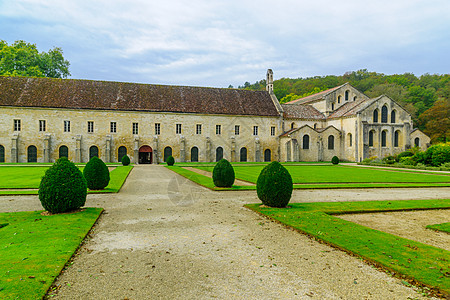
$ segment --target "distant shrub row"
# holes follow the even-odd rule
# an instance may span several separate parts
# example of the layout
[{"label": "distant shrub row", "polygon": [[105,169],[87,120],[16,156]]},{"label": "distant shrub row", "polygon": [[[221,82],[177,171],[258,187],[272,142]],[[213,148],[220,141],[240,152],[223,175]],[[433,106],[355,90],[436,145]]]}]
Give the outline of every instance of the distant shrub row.
[{"label": "distant shrub row", "polygon": [[387,165],[398,167],[407,168],[431,170],[437,170],[450,171],[450,142],[437,144],[430,147],[425,151],[421,151],[416,147],[393,156],[388,156],[380,160],[377,157],[365,159],[361,164],[370,165],[386,166]]}]

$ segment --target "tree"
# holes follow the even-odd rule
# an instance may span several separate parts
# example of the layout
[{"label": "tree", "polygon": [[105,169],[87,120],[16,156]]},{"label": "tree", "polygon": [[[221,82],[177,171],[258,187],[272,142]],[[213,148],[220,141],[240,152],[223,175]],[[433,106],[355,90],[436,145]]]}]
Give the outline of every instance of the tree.
[{"label": "tree", "polygon": [[427,110],[420,116],[420,120],[425,126],[425,133],[430,136],[432,143],[439,142],[445,142],[450,140],[450,99],[441,99],[436,101],[432,107]]},{"label": "tree", "polygon": [[47,52],[39,52],[35,44],[28,43],[21,40],[17,41],[10,45],[6,41],[0,40],[0,75],[11,76],[51,77],[54,78],[66,78],[70,76],[69,67],[70,63],[63,58],[63,52],[61,48],[55,47]]}]

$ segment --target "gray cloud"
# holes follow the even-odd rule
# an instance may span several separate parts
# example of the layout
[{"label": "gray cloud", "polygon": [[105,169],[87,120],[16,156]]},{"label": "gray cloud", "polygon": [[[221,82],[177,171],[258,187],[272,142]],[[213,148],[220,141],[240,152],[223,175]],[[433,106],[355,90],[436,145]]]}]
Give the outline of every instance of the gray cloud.
[{"label": "gray cloud", "polygon": [[270,67],[274,69],[276,77],[300,77],[330,74],[341,74],[346,71],[367,68],[373,71],[389,73],[413,72],[420,75],[425,72],[438,73],[448,72],[450,65],[448,61],[450,22],[447,15],[450,10],[450,2],[446,0],[438,1],[409,0],[360,2],[356,0],[336,1],[323,0],[309,1],[214,1],[193,0],[188,2],[181,1],[70,1],[16,0],[0,2],[0,25],[3,29],[2,38],[10,42],[20,39],[36,43],[39,49],[46,50],[54,46],[62,47],[71,64],[72,77],[81,78],[186,85],[219,86],[238,85],[246,81],[252,82],[264,78],[265,70]]}]

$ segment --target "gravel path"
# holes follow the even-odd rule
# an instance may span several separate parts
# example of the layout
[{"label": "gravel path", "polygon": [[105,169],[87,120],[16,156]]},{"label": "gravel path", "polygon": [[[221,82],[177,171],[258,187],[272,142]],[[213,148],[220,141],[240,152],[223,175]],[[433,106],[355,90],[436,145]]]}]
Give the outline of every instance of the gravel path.
[{"label": "gravel path", "polygon": [[[207,298],[236,299],[394,299],[422,298],[414,289],[402,285],[400,281],[374,269],[360,260],[265,219],[242,207],[245,203],[259,202],[255,191],[231,192],[214,192],[193,183],[161,166],[138,166],[133,169],[120,194],[88,195],[87,206],[97,206],[106,208],[92,236],[83,246],[70,267],[58,277],[56,284],[61,286],[54,298],[67,299],[201,299]],[[294,202],[399,199],[442,198],[450,193],[450,188],[434,189],[394,189],[358,190],[336,190],[294,191],[293,198]],[[0,197],[0,211],[13,211],[42,209],[36,196],[10,197]]]}]

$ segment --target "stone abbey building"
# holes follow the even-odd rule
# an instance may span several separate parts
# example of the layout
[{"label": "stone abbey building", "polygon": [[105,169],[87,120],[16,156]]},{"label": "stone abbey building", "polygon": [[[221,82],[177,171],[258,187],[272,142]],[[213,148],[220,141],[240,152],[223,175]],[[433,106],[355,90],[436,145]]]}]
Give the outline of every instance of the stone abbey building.
[{"label": "stone abbey building", "polygon": [[372,156],[382,157],[400,152],[417,145],[425,149],[431,140],[419,130],[414,130],[410,114],[386,95],[371,99],[348,84],[343,85],[281,105],[273,92],[273,72],[267,71],[267,91],[251,91],[235,89],[173,86],[65,79],[10,77],[0,77],[0,162],[53,162],[63,155],[75,162],[86,162],[93,156],[98,156],[106,162],[118,162],[125,153],[136,163],[160,163],[171,155],[179,162],[206,162],[217,161],[223,157],[231,161],[328,161],[335,155],[344,160],[359,161]]}]

